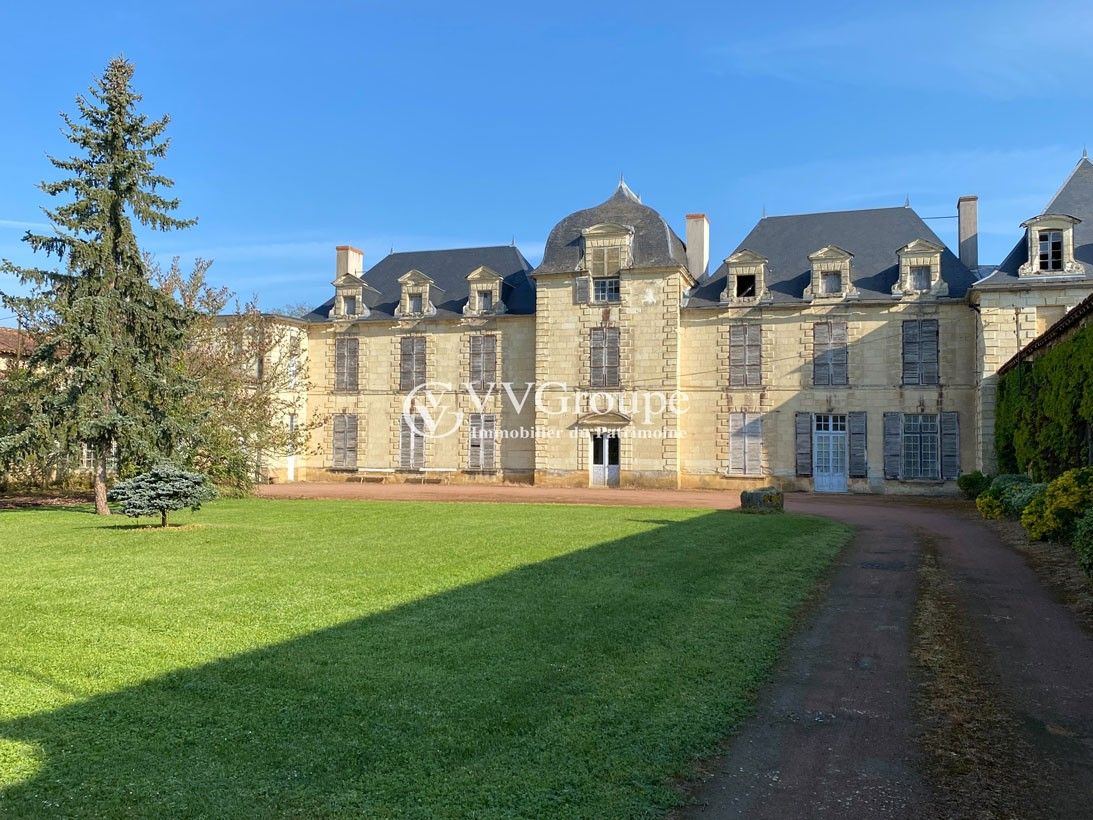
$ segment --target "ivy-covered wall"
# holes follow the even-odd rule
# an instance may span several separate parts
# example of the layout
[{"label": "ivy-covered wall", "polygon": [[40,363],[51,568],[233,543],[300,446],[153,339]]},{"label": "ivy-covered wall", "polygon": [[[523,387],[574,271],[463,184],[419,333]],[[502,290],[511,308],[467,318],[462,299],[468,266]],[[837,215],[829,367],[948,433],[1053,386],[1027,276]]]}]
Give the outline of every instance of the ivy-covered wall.
[{"label": "ivy-covered wall", "polygon": [[1048,480],[1071,468],[1087,465],[1089,460],[1088,428],[1093,422],[1093,323],[1082,328],[1070,337],[1046,350],[1030,362],[1023,362],[1001,377],[998,390],[995,426],[995,442],[999,471],[1006,474],[1030,471],[1037,480]]}]

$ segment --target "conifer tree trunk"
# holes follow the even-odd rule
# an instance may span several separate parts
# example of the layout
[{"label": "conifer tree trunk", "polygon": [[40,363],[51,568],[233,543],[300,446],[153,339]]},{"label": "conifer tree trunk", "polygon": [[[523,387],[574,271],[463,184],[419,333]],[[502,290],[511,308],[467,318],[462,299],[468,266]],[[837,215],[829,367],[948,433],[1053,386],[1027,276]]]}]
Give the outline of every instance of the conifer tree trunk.
[{"label": "conifer tree trunk", "polygon": [[111,512],[107,502],[107,466],[108,452],[105,447],[100,446],[95,453],[94,472],[94,493],[96,513],[100,515],[110,515]]}]

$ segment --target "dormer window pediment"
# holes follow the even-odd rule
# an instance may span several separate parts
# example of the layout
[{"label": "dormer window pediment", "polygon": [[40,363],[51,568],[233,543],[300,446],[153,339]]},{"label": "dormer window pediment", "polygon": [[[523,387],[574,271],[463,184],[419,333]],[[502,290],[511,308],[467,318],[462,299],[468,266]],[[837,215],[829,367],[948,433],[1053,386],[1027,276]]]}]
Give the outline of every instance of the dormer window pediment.
[{"label": "dormer window pediment", "polygon": [[360,277],[351,273],[343,273],[332,282],[335,289],[335,302],[332,312],[332,317],[339,319],[353,319],[366,317],[371,314],[367,303],[380,294]]},{"label": "dormer window pediment", "polygon": [[748,249],[741,249],[724,260],[727,271],[725,290],[720,294],[720,302],[727,304],[755,304],[771,301],[771,296],[766,286],[769,259]]},{"label": "dormer window pediment", "polygon": [[860,295],[852,280],[853,254],[834,244],[824,246],[808,256],[811,268],[811,279],[803,294],[804,298],[814,301],[819,300],[831,301],[856,298]]},{"label": "dormer window pediment", "polygon": [[401,288],[401,296],[399,304],[395,312],[396,318],[419,318],[436,315],[435,302],[443,291],[435,283],[432,279],[420,271],[413,269],[398,278]]},{"label": "dormer window pediment", "polygon": [[892,294],[900,298],[918,298],[944,296],[948,294],[948,286],[941,277],[941,260],[944,247],[929,240],[919,238],[897,250],[898,268],[898,278],[892,289]]},{"label": "dormer window pediment", "polygon": [[633,227],[614,223],[601,223],[582,230],[581,235],[582,252],[581,269],[589,272],[592,277],[616,276],[621,269],[633,267],[632,243],[634,232]]},{"label": "dormer window pediment", "polygon": [[505,312],[505,306],[501,299],[503,283],[503,277],[495,271],[486,266],[479,266],[466,277],[468,284],[468,298],[463,310],[464,315],[471,316],[481,316],[498,315]]},{"label": "dormer window pediment", "polygon": [[1078,218],[1067,214],[1055,213],[1045,213],[1026,221],[1022,225],[1026,230],[1026,239],[1028,246],[1028,261],[1018,269],[1019,277],[1034,276],[1051,276],[1084,275],[1085,271],[1084,266],[1074,258],[1074,226],[1082,221]]}]

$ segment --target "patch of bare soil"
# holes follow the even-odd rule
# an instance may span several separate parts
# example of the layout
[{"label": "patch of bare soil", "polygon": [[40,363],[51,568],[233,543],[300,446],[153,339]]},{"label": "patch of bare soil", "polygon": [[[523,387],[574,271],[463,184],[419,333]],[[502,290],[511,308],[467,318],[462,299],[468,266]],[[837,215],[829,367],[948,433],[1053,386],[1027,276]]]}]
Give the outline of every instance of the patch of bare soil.
[{"label": "patch of bare soil", "polygon": [[71,507],[93,502],[93,495],[89,493],[71,492],[66,492],[62,494],[48,493],[20,494],[18,493],[0,494],[0,510],[22,509],[37,507]]},{"label": "patch of bare soil", "polygon": [[1093,634],[1093,582],[1080,567],[1073,549],[1068,545],[1052,542],[1031,542],[1022,526],[1017,521],[996,520],[989,522],[1004,543],[1020,552],[1032,568],[1057,599],[1073,611],[1082,627]]},{"label": "patch of bare soil", "polygon": [[936,817],[988,818],[1027,818],[1047,815],[1032,808],[1044,804],[1038,792],[1042,768],[1016,719],[982,672],[986,659],[979,652],[967,618],[959,604],[954,583],[940,565],[935,544],[926,538],[919,573],[919,592],[913,623],[912,653],[917,669],[916,707],[921,725],[926,764],[933,786]]}]

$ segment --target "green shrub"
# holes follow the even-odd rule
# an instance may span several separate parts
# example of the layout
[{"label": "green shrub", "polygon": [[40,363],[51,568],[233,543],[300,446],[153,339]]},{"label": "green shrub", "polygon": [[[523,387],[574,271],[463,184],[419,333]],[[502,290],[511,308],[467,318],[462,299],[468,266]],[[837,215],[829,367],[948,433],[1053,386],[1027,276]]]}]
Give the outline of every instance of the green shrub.
[{"label": "green shrub", "polygon": [[1015,484],[1003,491],[1001,501],[1006,517],[1019,518],[1028,505],[1036,498],[1045,493],[1048,486],[1048,483],[1032,483],[1028,484]]},{"label": "green shrub", "polygon": [[1005,511],[1001,501],[987,493],[982,493],[976,500],[976,506],[983,518],[990,519],[998,519],[1004,517]]},{"label": "green shrub", "polygon": [[981,471],[977,470],[976,471],[960,475],[957,482],[959,488],[967,500],[975,500],[991,485],[991,477],[984,475]]},{"label": "green shrub", "polygon": [[1030,485],[1033,480],[1024,474],[1002,474],[995,477],[991,482],[988,491],[996,498],[1001,498],[1006,491],[1016,486]]},{"label": "green shrub", "polygon": [[1050,483],[1045,493],[1032,501],[1021,516],[1021,522],[1032,540],[1066,540],[1073,536],[1077,519],[1093,507],[1093,468],[1080,468],[1067,471]]},{"label": "green shrub", "polygon": [[159,515],[163,528],[168,524],[168,512],[188,508],[197,511],[202,503],[216,497],[216,491],[205,475],[185,471],[170,463],[163,463],[146,472],[116,484],[110,491],[108,497],[110,501],[121,502],[124,515],[132,517]]},{"label": "green shrub", "polygon": [[1088,509],[1076,522],[1072,546],[1077,556],[1078,561],[1084,571],[1093,579],[1093,509]]}]

